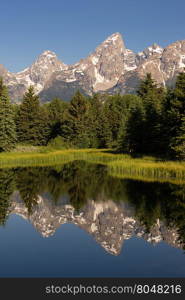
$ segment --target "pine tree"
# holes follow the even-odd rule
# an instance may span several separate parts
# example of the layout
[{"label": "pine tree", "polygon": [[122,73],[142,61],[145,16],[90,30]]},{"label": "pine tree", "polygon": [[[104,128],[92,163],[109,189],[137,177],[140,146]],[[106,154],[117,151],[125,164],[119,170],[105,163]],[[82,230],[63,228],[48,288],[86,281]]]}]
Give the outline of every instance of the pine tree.
[{"label": "pine tree", "polygon": [[11,170],[5,169],[1,169],[0,172],[0,225],[5,225],[10,205],[10,197],[13,192],[15,187],[14,176],[14,172]]},{"label": "pine tree", "polygon": [[143,137],[144,133],[143,129],[144,119],[144,110],[143,103],[140,97],[139,97],[135,95],[124,95],[123,97],[122,95],[122,100],[125,106],[122,110],[121,117],[122,115],[121,121],[119,125],[119,129],[118,133],[117,144],[116,149],[120,152],[125,152],[134,153],[138,152],[141,153],[143,148]]},{"label": "pine tree", "polygon": [[5,151],[9,151],[15,147],[16,141],[16,131],[14,117],[14,111],[13,107],[10,102],[6,86],[3,84],[3,80],[1,78],[0,81],[0,152]]},{"label": "pine tree", "polygon": [[172,146],[171,146],[175,153],[175,157],[178,159],[183,160],[185,160],[185,116],[181,119],[182,123],[177,136],[173,139],[172,140]]},{"label": "pine tree", "polygon": [[126,134],[127,133],[126,128],[126,123],[124,119],[123,121],[120,125],[119,132],[118,131],[117,145],[116,149],[118,152],[122,152],[127,153],[129,152],[129,145]]},{"label": "pine tree", "polygon": [[157,90],[156,89],[157,87],[151,76],[151,73],[147,73],[145,78],[143,79],[145,80],[141,80],[139,87],[137,91],[137,95],[141,97],[143,99],[147,96],[149,91]]},{"label": "pine tree", "polygon": [[41,107],[39,102],[39,98],[34,92],[34,88],[31,86],[25,94],[23,100],[22,105],[21,103],[18,116],[17,125],[18,137],[20,142],[26,143],[34,145],[44,145],[47,143],[48,133],[48,119],[47,112],[44,107]]},{"label": "pine tree", "polygon": [[103,107],[101,99],[101,95],[95,94],[91,97],[88,99],[89,103],[88,116],[87,115],[88,121],[88,125],[87,123],[88,128],[87,128],[89,140],[89,147],[94,148],[99,148],[101,144],[101,139],[100,139],[102,127],[102,119],[101,121]]},{"label": "pine tree", "polygon": [[50,130],[49,139],[53,139],[57,137],[62,135],[62,127],[64,119],[64,115],[67,109],[68,105],[68,103],[66,103],[60,99],[58,98],[54,98],[47,106],[48,115],[49,119],[49,126]]},{"label": "pine tree", "polygon": [[162,135],[162,116],[163,98],[163,94],[162,92],[159,96],[158,91],[158,89],[148,92],[148,93],[144,101],[145,117],[145,127],[144,146],[144,150],[146,154],[157,154],[162,153],[161,143],[163,138]]},{"label": "pine tree", "polygon": [[66,113],[65,120],[63,126],[63,131],[64,137],[68,143],[69,142],[70,142],[77,146],[81,148],[88,147],[90,143],[88,133],[88,118],[89,104],[86,98],[85,98],[78,90],[75,95],[73,97],[70,103]]},{"label": "pine tree", "polygon": [[163,118],[163,108],[165,100],[165,90],[161,87],[158,88],[156,84],[152,79],[151,74],[147,74],[144,80],[141,81],[139,88],[137,92],[142,99],[144,107],[145,114],[144,127],[143,132],[144,130],[143,143],[143,150],[145,154],[161,154],[164,148],[163,145],[164,144],[163,137],[164,135],[162,122]]},{"label": "pine tree", "polygon": [[[166,150],[172,158],[179,156],[179,150],[177,150],[179,143],[183,146],[182,140],[183,132],[184,125],[185,107],[185,73],[180,73],[177,77],[176,81],[176,85],[174,89],[168,91],[167,99],[165,105],[165,118],[164,127],[167,134],[165,141]],[[181,152],[181,156],[183,156],[182,154]]]},{"label": "pine tree", "polygon": [[144,133],[145,135],[144,126],[144,115],[145,117],[144,109],[142,103],[143,102],[138,102],[136,106],[131,109],[128,119],[124,125],[122,135],[126,134],[123,138],[121,145],[119,141],[119,148],[117,149],[122,149],[123,152],[128,152],[132,154],[140,154],[144,152]]}]

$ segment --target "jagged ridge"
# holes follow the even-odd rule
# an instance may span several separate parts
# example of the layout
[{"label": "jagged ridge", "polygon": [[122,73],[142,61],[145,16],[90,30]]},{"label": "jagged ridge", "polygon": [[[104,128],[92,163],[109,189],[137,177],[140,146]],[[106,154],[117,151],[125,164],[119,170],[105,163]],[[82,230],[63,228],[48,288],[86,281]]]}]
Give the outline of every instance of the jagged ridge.
[{"label": "jagged ridge", "polygon": [[141,237],[154,244],[164,241],[169,244],[175,247],[181,247],[180,243],[178,240],[178,234],[176,229],[168,229],[163,222],[158,219],[155,225],[151,229],[149,234],[146,229],[146,228],[139,223],[134,217],[134,209],[127,206],[124,203],[120,204],[116,203],[111,200],[101,202],[95,202],[92,200],[88,200],[87,204],[78,212],[76,212],[73,206],[69,204],[65,204],[54,207],[46,197],[39,195],[37,204],[34,208],[31,217],[28,213],[28,211],[20,197],[19,192],[14,192],[11,198],[10,214],[16,214],[30,221],[37,230],[44,237],[48,237],[54,234],[58,227],[65,223],[72,223],[80,227],[93,236],[98,243],[108,252],[114,255],[118,255],[121,251],[124,240],[130,239],[133,236]]},{"label": "jagged ridge", "polygon": [[173,85],[177,74],[183,70],[185,66],[185,41],[178,41],[170,45],[163,49],[159,45],[155,44],[136,54],[131,50],[127,49],[120,33],[114,33],[109,37],[100,45],[86,58],[73,65],[67,65],[58,60],[56,54],[50,51],[44,51],[33,64],[33,65],[18,73],[10,73],[0,64],[0,74],[4,79],[9,89],[11,98],[15,101],[21,101],[22,96],[30,84],[34,85],[36,91],[40,96],[42,101],[48,101],[55,97],[60,97],[68,101],[78,88],[82,93],[90,95],[94,92],[123,93],[133,93],[136,89],[141,78],[143,78],[148,72],[152,74],[153,79],[160,85]]}]

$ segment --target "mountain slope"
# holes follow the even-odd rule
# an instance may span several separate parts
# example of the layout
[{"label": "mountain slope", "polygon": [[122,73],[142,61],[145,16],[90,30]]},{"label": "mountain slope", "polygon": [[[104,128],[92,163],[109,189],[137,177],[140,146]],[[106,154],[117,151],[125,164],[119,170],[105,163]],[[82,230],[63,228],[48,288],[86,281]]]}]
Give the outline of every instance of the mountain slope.
[{"label": "mountain slope", "polygon": [[49,237],[55,234],[55,231],[61,226],[66,223],[71,223],[76,225],[83,229],[94,237],[95,240],[109,253],[115,255],[119,255],[121,251],[124,241],[134,236],[140,237],[151,243],[156,244],[162,241],[164,241],[174,247],[181,248],[181,245],[178,239],[179,237],[176,228],[168,228],[163,221],[157,220],[156,224],[153,225],[149,233],[147,230],[134,216],[134,210],[123,203],[121,204],[113,202],[112,200],[95,202],[95,201],[89,199],[84,207],[78,212],[75,209],[71,204],[67,203],[54,206],[46,196],[38,195],[38,201],[36,206],[34,206],[31,216],[21,199],[19,192],[15,191],[11,197],[11,204],[9,212],[11,214],[16,214],[31,222],[32,224],[43,237]]},{"label": "mountain slope", "polygon": [[55,97],[59,97],[65,100],[69,100],[77,89],[86,95],[90,95],[95,92],[118,93],[134,93],[138,86],[139,82],[147,73],[151,73],[153,78],[159,85],[166,86],[173,86],[178,73],[184,70],[185,64],[185,40],[175,42],[163,49],[159,45],[155,44],[138,53],[136,53],[126,48],[123,39],[119,33],[114,33],[101,44],[86,58],[82,59],[74,65],[66,65],[57,58],[56,54],[50,51],[44,51],[32,65],[19,73],[10,73],[0,64],[0,76],[2,76],[9,89],[12,100],[17,102],[21,101],[23,94],[30,85],[34,85],[36,92],[39,94],[42,101],[49,101]]}]

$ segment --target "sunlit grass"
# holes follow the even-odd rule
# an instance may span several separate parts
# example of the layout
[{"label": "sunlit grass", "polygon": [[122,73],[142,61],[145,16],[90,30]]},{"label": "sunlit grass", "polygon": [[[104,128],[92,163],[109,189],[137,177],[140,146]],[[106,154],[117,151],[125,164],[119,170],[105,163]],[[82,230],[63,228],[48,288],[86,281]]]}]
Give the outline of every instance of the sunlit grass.
[{"label": "sunlit grass", "polygon": [[108,150],[102,149],[81,149],[57,150],[50,150],[45,147],[40,147],[37,152],[23,152],[1,153],[0,156],[0,168],[34,166],[48,166],[64,164],[77,160],[81,160],[97,164],[107,165],[108,171],[110,175],[122,178],[130,178],[151,181],[176,181],[185,182],[185,162],[165,161],[161,161],[158,159],[152,157],[134,158],[124,154],[116,154],[112,153]]},{"label": "sunlit grass", "polygon": [[120,161],[116,161],[110,162],[108,166],[109,168],[109,173],[113,176],[117,176],[126,178],[142,178],[145,180],[150,181],[155,179],[156,180],[164,181],[175,180],[177,179],[185,182],[185,163],[183,162],[176,162],[168,161],[162,162],[153,160],[144,159],[146,158],[140,159],[135,159],[129,158],[131,159],[127,159]]}]

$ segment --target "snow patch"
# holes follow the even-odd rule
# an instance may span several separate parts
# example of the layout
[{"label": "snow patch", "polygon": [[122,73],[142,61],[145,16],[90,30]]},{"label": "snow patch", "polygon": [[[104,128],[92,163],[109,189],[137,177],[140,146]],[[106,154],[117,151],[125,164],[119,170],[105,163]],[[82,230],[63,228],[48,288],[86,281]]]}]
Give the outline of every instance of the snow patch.
[{"label": "snow patch", "polygon": [[94,222],[95,221],[98,215],[103,212],[103,205],[101,203],[96,203],[98,204],[95,204],[94,214],[93,217]]},{"label": "snow patch", "polygon": [[95,76],[96,80],[95,84],[99,83],[103,83],[105,80],[105,78],[98,72],[96,66],[95,68]]},{"label": "snow patch", "polygon": [[112,44],[112,41],[114,45],[118,39],[119,39],[120,35],[119,33],[115,33],[113,34],[109,37],[107,38],[103,44],[106,45],[106,44],[111,42]]},{"label": "snow patch", "polygon": [[65,80],[67,82],[72,82],[76,81],[76,78],[70,78]]},{"label": "snow patch", "polygon": [[140,52],[136,54],[139,56],[143,56],[143,52]]},{"label": "snow patch", "polygon": [[86,69],[88,65],[83,63],[81,64],[79,65],[81,66],[79,66],[81,70],[85,70]]},{"label": "snow patch", "polygon": [[96,223],[92,223],[91,226],[91,231],[94,232],[99,228],[94,224]]},{"label": "snow patch", "polygon": [[24,77],[26,78],[24,78],[28,86],[36,84],[30,79],[30,75],[29,74]]},{"label": "snow patch", "polygon": [[130,71],[136,69],[138,67],[136,66],[127,66],[125,63],[124,68],[126,71]]},{"label": "snow patch", "polygon": [[159,47],[157,47],[154,49],[153,50],[154,54],[155,52],[161,54],[163,52],[163,48],[162,48],[158,46]]},{"label": "snow patch", "polygon": [[155,243],[159,243],[162,239],[163,238],[159,235],[157,236],[153,237],[155,236],[151,237],[150,237],[146,240],[149,242]]},{"label": "snow patch", "polygon": [[54,52],[48,50],[44,51],[41,55],[42,56],[46,56],[51,58],[56,57],[56,54]]},{"label": "snow patch", "polygon": [[82,75],[84,75],[84,71],[83,73],[81,70],[77,70],[74,72],[79,73]]},{"label": "snow patch", "polygon": [[93,56],[91,59],[93,64],[96,65],[98,63],[99,59],[97,56]]},{"label": "snow patch", "polygon": [[185,68],[185,55],[180,55],[179,67],[181,68]]},{"label": "snow patch", "polygon": [[16,73],[16,75],[21,75],[29,70],[29,68],[25,68],[25,69],[21,71]]}]

